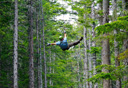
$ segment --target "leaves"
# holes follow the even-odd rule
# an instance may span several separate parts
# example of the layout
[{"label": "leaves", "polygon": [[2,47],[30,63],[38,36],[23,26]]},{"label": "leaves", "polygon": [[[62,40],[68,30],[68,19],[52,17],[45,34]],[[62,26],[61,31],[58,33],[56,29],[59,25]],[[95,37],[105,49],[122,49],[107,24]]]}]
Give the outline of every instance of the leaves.
[{"label": "leaves", "polygon": [[[83,40],[78,46],[72,47],[67,51],[62,51],[59,46],[52,46],[46,47],[47,70],[48,88],[77,88],[82,85],[87,81],[94,83],[98,83],[98,88],[103,88],[101,83],[103,79],[109,79],[115,82],[120,77],[122,81],[124,76],[128,76],[128,66],[124,66],[123,63],[124,60],[127,60],[128,56],[128,50],[123,51],[123,40],[128,38],[127,34],[128,30],[128,15],[120,17],[121,12],[122,10],[121,1],[119,1],[118,6],[118,12],[119,16],[117,21],[112,22],[108,23],[99,26],[99,22],[97,16],[103,16],[103,10],[98,10],[98,4],[102,2],[102,0],[91,0],[93,1],[88,0],[78,0],[73,2],[73,0],[65,0],[67,4],[71,6],[71,11],[68,11],[66,6],[64,4],[62,5],[55,0],[43,0],[43,6],[44,22],[45,44],[49,43],[53,43],[54,41],[58,41],[58,38],[61,34],[63,37],[63,32],[65,29],[67,33],[68,43],[73,42],[83,36],[83,28],[86,27],[87,31],[87,54],[91,56],[91,60],[93,60],[92,54],[96,54],[96,64],[97,64],[96,68],[97,74],[93,76],[87,80],[83,81],[84,80],[83,75],[84,77],[83,69],[84,71],[84,60],[85,56]],[[13,67],[13,44],[14,10],[14,1],[8,0],[4,0],[0,2],[0,60],[0,86],[3,88],[12,86],[12,79],[13,75],[12,71]],[[19,11],[18,26],[19,24],[18,31],[19,37],[18,46],[18,79],[19,88],[29,88],[29,81],[28,70],[29,64],[28,53],[28,23],[28,17],[27,13],[29,5],[25,0],[19,0],[18,7]],[[37,53],[38,50],[37,47],[39,45],[39,41],[42,41],[42,35],[41,37],[42,31],[42,13],[40,7],[40,1],[38,0],[34,2],[32,7],[34,12],[33,15],[34,21],[33,28],[34,36],[33,40],[34,42],[34,46],[35,79],[35,87],[37,87],[37,78],[38,72],[37,74],[38,67],[37,69],[39,55]],[[111,65],[102,65],[101,52],[102,47],[100,42],[105,39],[110,39],[110,54]],[[77,17],[74,24],[69,24],[71,23],[63,20],[56,20],[56,17],[68,13],[71,17],[73,13]],[[118,57],[115,57],[114,52],[114,39],[118,42],[117,48],[119,48],[119,52],[121,52]],[[91,10],[92,12],[91,6],[92,2],[94,2],[95,11],[94,12],[96,17],[94,20],[91,16]],[[94,34],[88,31],[92,31],[92,25],[95,21],[96,30]],[[96,47],[89,47],[88,41],[92,42],[96,42]],[[120,66],[115,67],[115,59],[118,59],[120,62]],[[102,70],[103,68],[110,71],[108,73],[103,73]],[[124,81],[121,85],[127,85],[128,81]],[[38,24],[38,31],[39,35],[37,37],[37,32],[36,28]],[[42,79],[44,79],[44,70],[42,73]],[[114,34],[113,30],[117,30],[117,34]],[[102,35],[109,32],[109,35],[105,36]],[[93,74],[94,70],[87,72]],[[97,36],[94,38],[92,38],[92,34]],[[43,55],[42,47],[40,53]],[[53,85],[50,85],[50,78]],[[37,38],[41,38],[41,39],[37,41]],[[68,19],[71,21],[73,19]],[[51,62],[49,61],[51,57]],[[49,71],[51,67],[51,72]],[[51,51],[51,54],[48,52]],[[43,63],[43,57],[42,60]],[[123,12],[126,13],[128,12]]]},{"label": "leaves", "polygon": [[123,60],[128,58],[128,49],[126,50],[122,53],[121,52],[117,58],[120,60]]},{"label": "leaves", "polygon": [[127,69],[124,68],[126,67],[122,65],[117,67],[116,67],[112,65],[100,65],[96,67],[97,71],[99,69],[105,68],[105,69],[109,70],[109,73],[107,73],[101,72],[95,75],[91,78],[88,79],[88,81],[93,81],[95,83],[99,80],[105,79],[108,80],[108,79],[112,80],[116,80],[123,77],[123,76],[127,75]]},{"label": "leaves", "polygon": [[[127,27],[128,23],[127,19],[128,17],[126,16],[124,17],[118,18],[119,20],[109,23],[107,23],[103,25],[96,27],[95,30],[97,31],[97,35],[100,35],[101,33],[101,35],[105,33],[109,33],[116,29],[117,30],[119,31],[121,29],[127,31],[128,31],[128,25]],[[124,19],[125,19],[125,20],[124,21]]]}]

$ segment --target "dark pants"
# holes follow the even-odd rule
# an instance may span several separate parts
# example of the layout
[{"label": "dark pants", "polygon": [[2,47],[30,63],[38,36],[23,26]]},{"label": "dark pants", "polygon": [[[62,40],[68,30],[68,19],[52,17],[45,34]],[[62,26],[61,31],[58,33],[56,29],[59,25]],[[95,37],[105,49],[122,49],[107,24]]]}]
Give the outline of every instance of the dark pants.
[{"label": "dark pants", "polygon": [[67,50],[71,47],[76,45],[80,43],[80,40],[78,40],[72,43],[68,44],[68,48],[64,50]]},{"label": "dark pants", "polygon": [[68,44],[68,48],[69,48],[76,45],[80,43],[80,41],[78,40],[72,43]]}]

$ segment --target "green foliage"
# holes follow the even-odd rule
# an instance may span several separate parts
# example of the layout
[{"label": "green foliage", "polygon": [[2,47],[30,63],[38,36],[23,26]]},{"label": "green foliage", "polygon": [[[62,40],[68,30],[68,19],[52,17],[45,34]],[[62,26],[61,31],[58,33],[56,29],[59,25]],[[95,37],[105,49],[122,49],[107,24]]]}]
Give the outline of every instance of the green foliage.
[{"label": "green foliage", "polygon": [[128,16],[121,16],[123,17],[118,17],[118,20],[124,20],[128,21]]},{"label": "green foliage", "polygon": [[126,50],[122,53],[120,53],[118,57],[117,58],[117,59],[122,60],[127,59],[128,57],[128,49]]},{"label": "green foliage", "polygon": [[[94,83],[98,83],[98,88],[103,88],[101,83],[103,79],[115,81],[119,78],[123,79],[124,76],[128,76],[128,66],[123,66],[123,60],[128,58],[128,50],[124,51],[122,50],[123,44],[122,40],[128,38],[126,33],[128,30],[128,16],[124,16],[122,17],[118,17],[117,21],[105,24],[97,27],[95,31],[98,37],[92,38],[92,34],[87,32],[87,37],[91,39],[91,41],[100,41],[95,45],[98,47],[91,47],[91,49],[86,51],[91,54],[96,54],[96,62],[98,66],[96,68],[97,74],[87,80]],[[56,2],[56,0],[43,0],[43,13],[45,22],[44,25],[45,41],[45,45],[48,43],[53,43],[54,41],[58,41],[58,38],[61,34],[63,37],[63,32],[65,29],[67,33],[68,43],[72,42],[79,39],[83,34],[83,26],[91,30],[94,22],[98,25],[97,19],[93,19],[90,17],[91,11],[91,7],[92,1],[95,2],[95,6],[97,6],[97,3],[101,3],[103,0],[82,0],[74,2],[71,0],[65,0],[72,7],[72,11],[67,11],[67,7]],[[47,62],[47,76],[48,88],[78,88],[79,84],[82,85],[86,81],[83,81],[84,59],[84,45],[82,40],[80,44],[74,47],[67,51],[62,51],[59,46],[52,46],[46,47],[46,52],[45,50]],[[2,0],[0,7],[0,88],[12,88],[13,82],[13,46],[14,12],[14,0]],[[18,17],[18,54],[18,82],[19,88],[29,88],[29,69],[28,42],[28,30],[29,26],[28,19],[28,9],[29,3],[24,0],[19,0],[18,7],[19,12]],[[38,25],[38,30],[39,34],[38,37],[41,38],[42,47],[43,45],[42,38],[41,33],[42,35],[42,14],[41,9],[40,0],[38,0],[33,3],[33,11],[34,9],[33,16],[34,20],[33,29],[34,35],[33,33],[34,49],[34,61],[35,69],[34,67],[35,77],[35,88],[37,88],[37,77],[38,55],[37,53],[38,49],[39,41],[37,41],[37,34],[36,25]],[[110,50],[112,65],[102,65],[101,54],[101,41],[109,37],[110,41],[111,51]],[[56,20],[55,18],[60,15],[69,13],[78,16],[77,25],[73,25],[63,20]],[[121,53],[118,58],[122,64],[115,68],[115,60],[114,51],[114,38],[118,42],[118,46]],[[95,11],[98,15],[103,16],[103,10],[95,10]],[[121,12],[121,7],[122,2],[120,0],[118,4],[118,8]],[[102,70],[103,68],[110,71],[108,73],[103,73]],[[122,85],[124,86],[128,84],[128,81],[124,81]],[[113,30],[117,29],[117,34],[113,35]],[[109,35],[105,37],[101,35],[105,33],[109,33]],[[44,70],[42,73],[43,77],[41,78],[44,79]],[[41,50],[43,56],[43,46]],[[88,72],[89,73],[93,73],[93,70]],[[50,85],[50,79],[53,85]],[[51,73],[49,72],[51,67]],[[42,62],[44,62],[43,59],[42,57]],[[51,62],[49,61],[51,57]],[[120,33],[120,29],[122,30]],[[51,50],[51,54],[49,53]],[[38,17],[35,16],[38,15]],[[80,81],[77,80],[80,79]]]},{"label": "green foliage", "polygon": [[[117,19],[119,20],[109,23],[107,23],[103,25],[96,27],[95,30],[97,31],[97,35],[98,35],[111,32],[116,29],[119,31],[121,29],[125,31],[128,31],[128,25],[127,27],[128,22],[127,17],[128,19],[128,16],[124,16],[126,17],[121,17]],[[124,19],[125,19],[125,20],[124,21]]]},{"label": "green foliage", "polygon": [[116,67],[112,65],[100,65],[96,67],[96,69],[101,71],[103,68],[109,70],[109,73],[107,73],[101,72],[95,75],[91,78],[88,79],[88,81],[91,81],[95,83],[96,82],[103,79],[109,80],[108,79],[112,80],[116,80],[123,77],[123,76],[127,75],[127,68],[126,70],[125,66],[121,65],[121,66]]},{"label": "green foliage", "polygon": [[100,52],[101,51],[101,47],[91,47],[90,51],[89,49],[88,52],[92,54],[95,53],[95,54]]},{"label": "green foliage", "polygon": [[97,3],[100,3],[104,0],[96,0]]},{"label": "green foliage", "polygon": [[12,35],[13,31],[12,28],[9,26],[12,26],[12,23],[13,17],[11,17],[15,15],[11,14],[9,14],[13,12],[13,5],[14,5],[12,1],[8,0],[5,1],[7,2],[4,2],[0,1],[1,5],[0,6],[0,14],[1,12],[0,17],[0,87],[5,88],[7,88],[11,86],[12,84],[13,83],[11,78],[13,73],[12,74],[13,62],[12,64],[13,60],[13,40],[12,42],[13,38],[13,33]]}]

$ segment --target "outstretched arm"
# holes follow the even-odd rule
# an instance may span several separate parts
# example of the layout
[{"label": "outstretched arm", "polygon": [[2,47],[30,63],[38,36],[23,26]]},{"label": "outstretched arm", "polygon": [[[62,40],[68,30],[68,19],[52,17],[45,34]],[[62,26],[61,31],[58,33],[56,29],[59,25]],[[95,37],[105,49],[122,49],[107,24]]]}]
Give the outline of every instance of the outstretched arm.
[{"label": "outstretched arm", "polygon": [[64,29],[64,38],[66,38],[67,37],[66,32]]},{"label": "outstretched arm", "polygon": [[51,43],[46,44],[48,45],[46,46],[55,45],[60,45],[60,41],[57,42]]},{"label": "outstretched arm", "polygon": [[51,45],[56,45],[56,43],[51,43]]},{"label": "outstretched arm", "polygon": [[47,46],[54,45],[56,45],[56,43],[48,43]]}]

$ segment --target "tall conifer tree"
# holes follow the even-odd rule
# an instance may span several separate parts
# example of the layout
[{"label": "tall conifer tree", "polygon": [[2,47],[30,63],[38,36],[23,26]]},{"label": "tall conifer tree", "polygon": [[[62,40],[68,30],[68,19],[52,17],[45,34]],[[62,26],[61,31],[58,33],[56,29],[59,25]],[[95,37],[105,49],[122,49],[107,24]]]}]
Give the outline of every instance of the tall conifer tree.
[{"label": "tall conifer tree", "polygon": [[[102,42],[102,65],[110,65],[110,52],[109,43],[109,39],[104,39]],[[103,0],[103,24],[110,22],[109,21],[108,17],[109,13],[109,0]],[[103,88],[110,88],[110,80],[109,79],[107,80],[104,79],[103,82]],[[102,72],[109,73],[109,70],[108,70],[104,68],[103,67]],[[108,34],[105,33],[103,36],[106,37]]]},{"label": "tall conifer tree", "polygon": [[[120,66],[120,62],[117,57],[118,57],[119,53],[118,41],[117,41],[115,37],[114,41],[114,45],[115,59],[115,65],[116,67]],[[117,19],[117,0],[112,0],[112,6],[113,10],[112,8],[113,12],[112,21],[116,21]],[[121,88],[121,79],[120,78],[116,80],[116,88]],[[115,36],[117,33],[117,29],[115,29],[114,32]]]},{"label": "tall conifer tree", "polygon": [[[122,0],[122,4],[123,12],[123,16],[124,16],[128,15],[128,0]],[[128,32],[125,32],[127,36],[125,38],[123,41],[123,51],[126,51],[128,48]],[[128,58],[124,58],[124,65],[127,66],[128,64]],[[127,82],[128,78],[127,76],[124,76],[123,81]],[[128,87],[127,83],[124,88],[128,88]]]},{"label": "tall conifer tree", "polygon": [[[94,32],[95,26],[95,20],[94,22],[95,18],[95,9],[94,4],[95,4],[94,0],[92,0],[91,11],[91,16],[93,20],[92,27],[92,47],[95,48],[96,46],[94,38],[95,38],[95,30]],[[93,75],[96,75],[96,52],[93,52],[92,56],[93,64],[93,68],[94,72],[93,70]],[[97,88],[98,86],[96,82],[94,85],[94,88]]]},{"label": "tall conifer tree", "polygon": [[34,55],[33,48],[33,0],[29,0],[29,5],[28,12],[29,26],[28,32],[29,34],[29,88],[34,88],[34,60],[33,53]]},{"label": "tall conifer tree", "polygon": [[14,72],[13,74],[14,76],[14,82],[13,80],[14,84],[14,88],[18,88],[18,0],[15,0],[15,15],[14,26],[15,24],[14,33],[14,70],[13,68]]},{"label": "tall conifer tree", "polygon": [[[83,77],[84,75],[84,81],[83,88],[88,88],[88,81],[86,81],[88,78],[88,65],[87,52],[87,29],[84,25],[84,51],[85,49],[84,53],[85,57],[84,55],[84,72]],[[84,19],[86,19],[86,15],[84,13]]]}]

